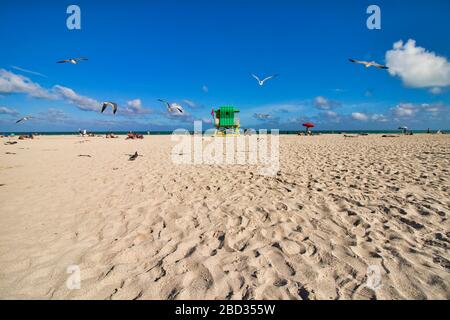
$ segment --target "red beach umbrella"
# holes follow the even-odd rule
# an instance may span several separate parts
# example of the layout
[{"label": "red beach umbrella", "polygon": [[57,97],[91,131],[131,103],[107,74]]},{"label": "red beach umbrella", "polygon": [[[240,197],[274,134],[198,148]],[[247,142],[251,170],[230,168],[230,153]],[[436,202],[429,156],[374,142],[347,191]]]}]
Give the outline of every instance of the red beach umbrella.
[{"label": "red beach umbrella", "polygon": [[310,122],[307,122],[302,124],[305,128],[306,133],[308,134],[310,128],[314,127],[314,124]]},{"label": "red beach umbrella", "polygon": [[310,122],[305,122],[307,123],[303,123],[302,125],[307,128],[311,128],[314,127],[314,124]]}]

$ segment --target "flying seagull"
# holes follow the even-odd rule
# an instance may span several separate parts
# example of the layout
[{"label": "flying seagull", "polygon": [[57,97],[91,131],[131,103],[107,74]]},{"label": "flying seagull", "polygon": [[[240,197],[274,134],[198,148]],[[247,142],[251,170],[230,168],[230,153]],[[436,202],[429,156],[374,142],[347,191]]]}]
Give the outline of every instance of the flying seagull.
[{"label": "flying seagull", "polygon": [[257,80],[259,85],[262,86],[263,86],[266,81],[276,77],[278,76],[277,74],[270,76],[267,77],[262,80],[260,80],[260,78],[254,74],[251,75]]},{"label": "flying seagull", "polygon": [[31,116],[27,116],[25,117],[24,117],[16,121],[16,123],[19,123],[23,121],[26,121],[32,118]]},{"label": "flying seagull", "polygon": [[103,102],[101,113],[103,113],[105,109],[109,106],[111,106],[113,110],[113,114],[115,114],[117,112],[118,106],[116,103],[112,102]]},{"label": "flying seagull", "polygon": [[89,59],[85,58],[69,58],[71,59],[67,59],[56,62],[59,63],[66,63],[77,64],[79,60],[80,61],[86,61]]},{"label": "flying seagull", "polygon": [[349,59],[350,62],[354,63],[361,64],[365,65],[366,68],[368,68],[372,66],[377,68],[380,69],[389,69],[388,67],[377,63],[374,61],[369,62],[365,61],[361,61],[353,59]]},{"label": "flying seagull", "polygon": [[182,114],[184,113],[184,111],[182,107],[180,105],[176,104],[171,104],[168,102],[162,99],[159,99],[157,100],[165,104],[169,112],[172,113],[176,111],[174,110],[178,110],[179,113]]}]

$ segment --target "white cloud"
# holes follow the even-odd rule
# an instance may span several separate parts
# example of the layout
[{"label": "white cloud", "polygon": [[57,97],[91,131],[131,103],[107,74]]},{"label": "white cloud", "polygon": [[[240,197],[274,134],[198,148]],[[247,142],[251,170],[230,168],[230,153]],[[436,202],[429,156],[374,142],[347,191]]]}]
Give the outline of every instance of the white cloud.
[{"label": "white cloud", "polygon": [[443,119],[449,118],[450,112],[450,108],[447,106],[441,103],[430,104],[426,103],[419,104],[407,103],[402,103],[390,109],[390,111],[394,116],[397,120],[402,119],[413,119],[418,120],[423,119],[441,117],[439,118]]},{"label": "white cloud", "polygon": [[47,78],[47,76],[41,73],[34,71],[26,69],[16,66],[11,66],[11,68],[19,71],[35,75]]},{"label": "white cloud", "polygon": [[316,108],[323,110],[327,110],[332,109],[336,107],[340,106],[340,103],[332,100],[330,100],[325,97],[321,96],[317,96],[314,100],[314,104]]},{"label": "white cloud", "polygon": [[0,93],[10,94],[13,93],[23,93],[28,95],[31,97],[47,99],[51,100],[62,99],[74,104],[79,108],[83,110],[99,110],[100,107],[100,103],[94,99],[79,95],[73,90],[64,86],[56,85],[50,90],[41,87],[39,84],[35,83],[28,78],[0,68]]},{"label": "white cloud", "polygon": [[209,88],[205,85],[202,86],[202,91],[206,93],[208,93],[209,92]]},{"label": "white cloud", "polygon": [[79,95],[73,90],[69,88],[58,85],[55,85],[53,88],[56,93],[62,98],[77,106],[79,109],[87,111],[99,111],[101,108],[101,104],[97,100],[87,97]]},{"label": "white cloud", "polygon": [[128,106],[133,109],[140,109],[142,106],[142,101],[139,99],[135,99],[131,100],[127,102],[127,106]]},{"label": "white cloud", "polygon": [[336,112],[327,110],[328,111],[323,112],[324,115],[328,117],[334,118],[338,117],[338,114]]},{"label": "white cloud", "polygon": [[17,110],[2,106],[0,108],[0,114],[10,115],[15,116],[16,116],[20,113]]},{"label": "white cloud", "polygon": [[56,121],[60,122],[69,120],[69,117],[62,111],[58,109],[50,108],[47,111],[39,113],[37,118],[40,120],[49,121],[51,122]]},{"label": "white cloud", "polygon": [[388,120],[385,115],[381,114],[375,114],[371,115],[371,120],[381,122],[387,122]]},{"label": "white cloud", "polygon": [[[43,88],[38,84],[33,82],[27,77],[10,72],[0,68],[0,93],[4,93],[8,94],[13,93],[23,93],[33,97],[54,100],[60,99],[68,102],[74,105],[78,108],[85,111],[101,111],[101,102],[89,97],[80,95],[70,88],[59,85],[55,85],[52,89],[47,89]],[[135,114],[143,114],[150,113],[151,110],[143,107],[140,99],[135,99],[127,102],[126,106],[120,110],[122,114],[128,115]]]},{"label": "white cloud", "polygon": [[355,112],[351,114],[351,116],[354,120],[363,121],[367,121],[369,120],[369,116],[367,114],[358,112]]},{"label": "white cloud", "polygon": [[271,119],[273,117],[269,114],[255,113],[253,115],[254,118],[261,120]]},{"label": "white cloud", "polygon": [[32,97],[39,98],[52,99],[56,98],[54,94],[43,88],[39,84],[35,83],[28,78],[24,76],[13,73],[3,69],[0,69],[0,93],[6,94],[19,93],[24,93]]},{"label": "white cloud", "polygon": [[330,121],[335,123],[339,123],[341,120],[341,116],[337,113],[333,111],[329,110],[326,110],[319,113],[319,115],[320,117],[326,119],[324,120]]},{"label": "white cloud", "polygon": [[393,49],[386,52],[386,63],[389,68],[389,73],[393,76],[399,76],[407,87],[422,88],[430,87],[434,88],[450,86],[450,63],[445,57],[439,56],[432,52],[428,51],[424,48],[416,46],[416,40],[409,39],[406,43],[399,41],[393,44]]},{"label": "white cloud", "polygon": [[429,92],[433,94],[441,94],[443,91],[444,90],[440,87],[434,87],[430,89]]},{"label": "white cloud", "polygon": [[142,101],[139,99],[134,99],[127,102],[125,107],[119,111],[122,114],[131,115],[142,114],[146,114],[151,113],[151,110],[142,106]]},{"label": "white cloud", "polygon": [[419,110],[416,106],[410,103],[403,103],[399,104],[395,107],[391,109],[391,110],[396,117],[404,118],[409,117],[413,117]]},{"label": "white cloud", "polygon": [[191,108],[195,108],[196,106],[196,105],[193,101],[186,99],[184,99],[183,102]]},{"label": "white cloud", "polygon": [[443,113],[447,112],[448,115],[449,110],[448,110],[449,108],[440,103],[436,104],[421,104],[419,107],[421,110],[430,114],[436,115],[439,113],[443,112]]},{"label": "white cloud", "polygon": [[259,105],[245,108],[245,113],[250,115],[256,113],[275,114],[279,114],[296,113],[300,112],[304,109],[306,109],[306,105],[310,102],[289,103],[270,104],[264,105]]}]

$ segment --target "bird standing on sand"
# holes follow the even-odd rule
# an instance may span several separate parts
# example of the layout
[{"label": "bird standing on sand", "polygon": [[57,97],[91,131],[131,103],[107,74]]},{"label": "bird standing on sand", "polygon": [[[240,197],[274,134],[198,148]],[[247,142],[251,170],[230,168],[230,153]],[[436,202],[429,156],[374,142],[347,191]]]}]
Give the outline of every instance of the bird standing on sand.
[{"label": "bird standing on sand", "polygon": [[133,161],[139,156],[136,150],[135,154],[131,155],[129,159],[129,161]]},{"label": "bird standing on sand", "polygon": [[26,121],[32,118],[31,116],[27,116],[25,117],[24,117],[16,121],[16,123],[20,123],[21,122]]},{"label": "bird standing on sand", "polygon": [[116,103],[112,102],[103,102],[101,113],[103,113],[108,106],[111,106],[113,110],[113,114],[115,114],[117,112],[118,106]]},{"label": "bird standing on sand", "polygon": [[278,76],[277,74],[270,76],[267,77],[262,80],[260,80],[260,78],[254,74],[252,74],[252,75],[257,81],[260,86],[263,86],[266,81],[269,80]]},{"label": "bird standing on sand", "polygon": [[79,60],[80,61],[86,61],[89,59],[85,58],[69,58],[71,59],[67,59],[56,62],[59,63],[66,63],[77,64]]},{"label": "bird standing on sand", "polygon": [[180,105],[176,104],[175,103],[171,104],[168,102],[162,99],[159,99],[157,100],[165,104],[167,108],[170,113],[174,113],[177,110],[180,114],[184,114],[184,110],[183,109]]},{"label": "bird standing on sand", "polygon": [[350,62],[360,64],[365,65],[366,68],[368,68],[372,66],[377,68],[380,69],[389,69],[388,67],[377,63],[374,61],[369,62],[365,61],[361,61],[353,59],[349,59]]}]

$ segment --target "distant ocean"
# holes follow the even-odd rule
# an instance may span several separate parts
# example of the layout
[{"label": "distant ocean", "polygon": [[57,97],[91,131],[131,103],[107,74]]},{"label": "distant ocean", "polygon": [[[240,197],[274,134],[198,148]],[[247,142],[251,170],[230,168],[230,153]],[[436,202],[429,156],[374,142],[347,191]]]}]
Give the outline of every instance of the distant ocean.
[{"label": "distant ocean", "polygon": [[[313,133],[328,134],[390,134],[399,134],[402,132],[399,130],[314,130]],[[29,132],[22,132],[16,131],[14,132],[0,132],[0,134],[5,135],[15,134],[16,135],[27,134],[54,135],[79,135],[78,131],[76,132],[63,131],[59,132],[41,132],[37,131]],[[172,131],[132,131],[135,133],[146,135],[148,134],[153,135],[168,135],[172,134]],[[297,130],[293,131],[289,130],[280,130],[278,134],[296,134],[299,132],[304,132],[304,130]],[[105,135],[111,131],[93,131],[89,133],[93,133],[99,135]],[[128,131],[112,131],[116,135],[124,135],[128,134]],[[427,133],[427,130],[411,130],[415,134],[420,134]],[[431,133],[435,133],[437,130],[430,130]],[[450,130],[440,130],[443,132],[449,132]],[[194,131],[190,131],[191,135]],[[267,132],[270,133],[270,128]]]}]

